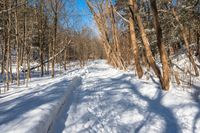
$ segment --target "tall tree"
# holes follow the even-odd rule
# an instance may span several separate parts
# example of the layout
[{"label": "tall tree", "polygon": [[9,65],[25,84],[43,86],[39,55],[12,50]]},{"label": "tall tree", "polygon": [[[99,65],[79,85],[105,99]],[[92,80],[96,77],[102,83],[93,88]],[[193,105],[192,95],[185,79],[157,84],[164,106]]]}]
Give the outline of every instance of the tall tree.
[{"label": "tall tree", "polygon": [[[10,45],[11,37],[11,12],[7,12],[8,17],[6,21],[6,29],[7,29],[6,33],[6,37],[5,37],[6,39],[5,44],[6,42],[6,47],[7,51],[6,56],[6,80],[7,90],[9,90],[9,81],[10,83],[9,78],[10,78],[9,75],[10,77],[9,70],[9,65],[13,65],[11,64],[10,63],[10,58],[11,60],[10,56],[11,52],[10,49],[11,51],[10,47],[11,43]],[[3,1],[5,2],[5,8],[7,11],[10,7],[11,9],[11,2],[10,0],[6,1],[8,0]]]},{"label": "tall tree", "polygon": [[[129,18],[129,24],[130,32],[131,42],[133,50],[134,61],[135,63],[137,74],[139,79],[140,78],[143,76],[143,72],[142,68],[140,64],[139,57],[139,50],[138,46],[137,41],[135,30],[135,26],[134,17],[132,13]],[[132,9],[133,7],[133,1],[131,0],[129,0],[130,6],[131,6],[131,10],[134,10]]]},{"label": "tall tree", "polygon": [[132,12],[133,16],[136,16],[137,21],[138,25],[141,35],[141,36],[145,50],[148,61],[149,62],[151,67],[159,79],[161,83],[163,90],[164,88],[162,81],[162,76],[160,70],[155,61],[155,59],[152,53],[150,46],[149,41],[145,32],[145,30],[143,24],[142,19],[140,15],[140,10],[139,12],[138,6],[136,2],[136,0],[132,0],[133,6],[133,12],[131,9],[131,14]]},{"label": "tall tree", "polygon": [[20,83],[20,50],[19,37],[19,33],[18,29],[19,31],[18,24],[18,10],[17,6],[18,4],[18,0],[15,0],[15,9],[16,7],[15,12],[15,39],[17,47],[17,56],[16,54],[17,58],[16,62],[17,66],[16,70],[17,74],[17,84],[19,87]]},{"label": "tall tree", "polygon": [[150,0],[151,5],[154,19],[153,18],[154,25],[156,32],[157,40],[157,44],[160,55],[160,58],[162,65],[163,79],[162,77],[163,89],[165,90],[169,90],[170,78],[170,68],[168,62],[168,58],[167,53],[165,49],[165,45],[164,47],[162,40],[163,38],[162,31],[159,20],[157,5],[156,0]]},{"label": "tall tree", "polygon": [[51,3],[51,7],[53,14],[53,36],[52,51],[52,58],[53,56],[52,63],[52,78],[54,78],[55,74],[54,65],[55,67],[55,47],[57,43],[57,32],[58,24],[59,14],[61,10],[64,5],[63,1],[61,0],[51,0],[50,3],[51,1],[50,5]]}]

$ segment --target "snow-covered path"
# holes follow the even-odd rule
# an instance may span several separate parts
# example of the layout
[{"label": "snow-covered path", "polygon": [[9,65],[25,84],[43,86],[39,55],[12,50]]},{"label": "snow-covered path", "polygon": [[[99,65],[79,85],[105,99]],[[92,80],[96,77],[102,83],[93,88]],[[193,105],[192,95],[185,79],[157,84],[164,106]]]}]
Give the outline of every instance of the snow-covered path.
[{"label": "snow-covered path", "polygon": [[67,103],[63,107],[59,115],[50,129],[49,133],[121,133],[131,133],[136,132],[147,133],[192,133],[196,133],[200,131],[200,104],[198,100],[194,99],[188,91],[178,89],[178,88],[172,90],[168,92],[164,92],[159,89],[158,81],[154,80],[153,78],[147,81],[144,79],[139,81],[131,72],[124,72],[114,69],[103,62],[97,62],[90,65],[85,68],[86,73],[82,78],[82,85],[74,91],[73,95],[69,98]]},{"label": "snow-covered path", "polygon": [[[28,89],[22,86],[18,88],[13,87],[13,89],[7,93],[0,95],[0,133],[83,133],[153,133],[198,133],[200,130],[200,91],[196,89],[183,89],[173,85],[169,92],[162,91],[159,87],[160,86],[157,79],[151,75],[149,81],[144,78],[139,80],[133,73],[132,71],[128,72],[117,70],[106,64],[104,60],[90,61],[88,65],[81,69],[77,65],[73,66],[66,71],[58,75],[52,80],[50,76],[40,78],[40,77],[32,78]],[[197,89],[200,85],[200,84],[196,84]]]}]

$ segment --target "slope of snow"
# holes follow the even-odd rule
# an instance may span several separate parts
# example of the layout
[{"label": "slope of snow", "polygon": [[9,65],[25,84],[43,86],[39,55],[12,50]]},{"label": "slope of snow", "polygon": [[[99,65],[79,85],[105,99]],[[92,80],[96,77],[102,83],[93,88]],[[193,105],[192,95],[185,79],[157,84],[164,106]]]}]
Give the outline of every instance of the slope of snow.
[{"label": "slope of snow", "polygon": [[[196,133],[200,131],[200,113],[199,90],[193,91],[186,89],[184,90],[172,84],[171,90],[168,92],[164,92],[160,89],[158,80],[152,76],[150,80],[146,81],[145,79],[138,80],[133,74],[133,72],[124,72],[114,69],[103,61],[97,61],[85,68],[86,74],[83,78],[82,82],[82,86],[75,90],[72,96],[69,100],[69,103],[65,104],[50,130],[49,133],[121,133],[137,132],[146,133],[162,133],[160,132],[169,133]],[[193,94],[199,94],[196,96]]]},{"label": "slope of snow", "polygon": [[30,84],[29,90],[22,87],[18,89],[12,90],[7,93],[0,95],[0,133],[43,133],[47,132],[50,126],[60,110],[60,109],[75,88],[77,88],[81,83],[81,77],[76,77],[72,71],[67,73],[71,75],[60,75],[53,79],[49,77],[43,78],[36,78],[31,80],[33,80]]}]

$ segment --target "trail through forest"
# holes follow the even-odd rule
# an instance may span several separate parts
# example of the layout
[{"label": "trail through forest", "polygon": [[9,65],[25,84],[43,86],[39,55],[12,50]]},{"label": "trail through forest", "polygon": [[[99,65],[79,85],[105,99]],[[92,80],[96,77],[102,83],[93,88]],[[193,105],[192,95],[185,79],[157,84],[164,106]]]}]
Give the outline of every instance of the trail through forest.
[{"label": "trail through forest", "polygon": [[198,133],[200,129],[200,24],[200,0],[78,0],[0,0],[0,133],[136,133]]},{"label": "trail through forest", "polygon": [[154,78],[147,80],[143,79],[139,81],[136,76],[131,72],[124,72],[114,69],[110,66],[104,63],[104,61],[97,61],[84,68],[86,72],[82,78],[82,85],[76,89],[62,108],[59,115],[50,129],[49,133],[66,133],[71,132],[78,133],[113,133],[136,132],[149,132],[158,133],[162,132],[167,133],[177,133],[182,132],[186,133],[197,132],[200,130],[200,120],[199,116],[200,110],[199,111],[200,106],[198,101],[196,102],[191,93],[175,87],[169,92],[163,92],[160,87],[159,80],[154,80]]}]

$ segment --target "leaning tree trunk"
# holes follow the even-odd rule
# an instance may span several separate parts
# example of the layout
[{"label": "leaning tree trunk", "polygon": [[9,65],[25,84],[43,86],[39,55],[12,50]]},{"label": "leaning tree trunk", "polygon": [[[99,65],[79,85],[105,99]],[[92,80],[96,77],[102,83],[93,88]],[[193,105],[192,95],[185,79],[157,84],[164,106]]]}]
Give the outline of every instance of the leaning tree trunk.
[{"label": "leaning tree trunk", "polygon": [[[123,59],[121,55],[121,52],[119,39],[119,35],[117,29],[118,31],[116,24],[114,12],[114,10],[111,2],[110,5],[111,6],[109,12],[110,10],[109,14],[111,15],[109,15],[111,20],[112,32],[113,41],[114,45],[114,49],[113,53],[114,52],[116,57],[116,61],[114,61],[118,64],[117,68],[118,67],[121,69],[125,70],[126,68],[125,69],[125,64]],[[107,8],[109,8],[108,6]]]},{"label": "leaning tree trunk", "polygon": [[[131,16],[129,18],[129,24],[130,32],[131,42],[133,50],[134,62],[136,67],[136,71],[138,76],[138,78],[142,78],[143,74],[143,72],[142,68],[140,64],[139,57],[139,50],[138,46],[137,41],[135,30],[134,21],[134,17],[132,13]],[[133,1],[131,0],[129,0],[130,6],[133,7]],[[132,11],[132,8],[131,9]]]},{"label": "leaning tree trunk", "polygon": [[175,18],[180,28],[182,37],[183,37],[185,45],[185,47],[187,51],[187,55],[189,59],[193,66],[196,76],[199,76],[199,74],[196,64],[192,55],[192,52],[189,46],[189,41],[188,41],[185,28],[181,23],[179,19],[179,16],[177,14],[175,9],[173,7],[172,11]]},{"label": "leaning tree trunk", "polygon": [[[151,67],[155,73],[156,75],[159,79],[161,83],[161,85],[163,85],[162,83],[162,76],[159,68],[156,64],[155,60],[150,47],[149,41],[145,32],[144,25],[143,27],[142,19],[139,13],[138,7],[136,1],[137,0],[132,0],[133,4],[133,12],[130,12],[134,15],[133,16],[135,15],[138,23],[138,25],[141,35],[143,43],[146,53],[147,58]],[[164,88],[163,86],[161,87]]]},{"label": "leaning tree trunk", "polygon": [[164,90],[169,90],[170,84],[170,68],[168,63],[168,59],[166,50],[162,42],[162,38],[163,38],[162,34],[162,30],[160,25],[158,13],[157,9],[156,0],[150,0],[151,5],[153,13],[154,19],[153,19],[157,37],[157,45],[159,50],[161,63],[162,63],[162,68],[163,76],[162,78],[163,82],[162,80],[163,85],[162,85]]}]

